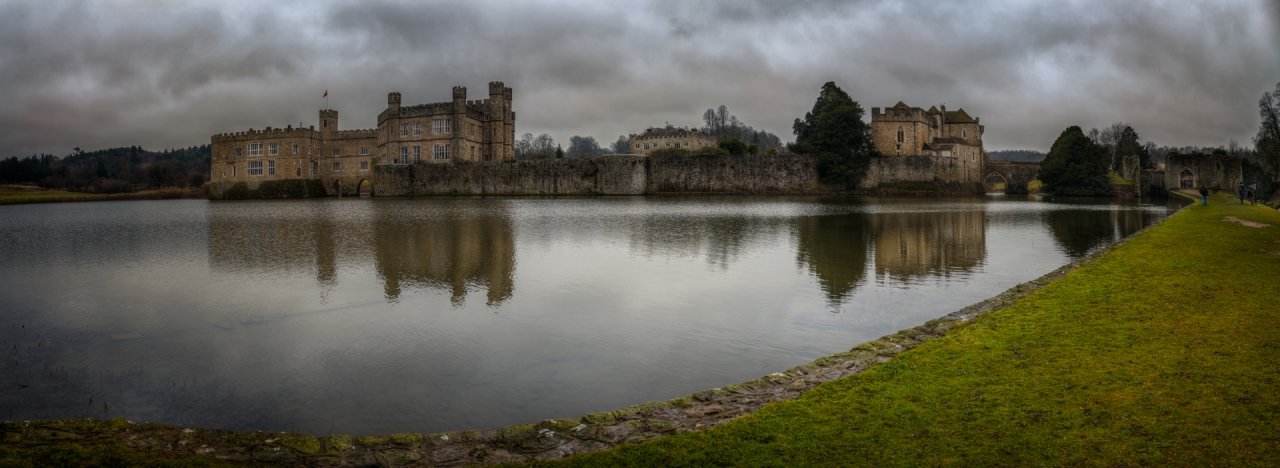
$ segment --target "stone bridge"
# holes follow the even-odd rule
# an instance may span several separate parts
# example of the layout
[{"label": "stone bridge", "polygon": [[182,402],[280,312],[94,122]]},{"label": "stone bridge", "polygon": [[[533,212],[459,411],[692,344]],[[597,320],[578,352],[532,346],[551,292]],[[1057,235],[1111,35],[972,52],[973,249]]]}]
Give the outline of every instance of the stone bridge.
[{"label": "stone bridge", "polygon": [[993,176],[998,176],[1003,179],[1006,185],[1006,193],[1021,194],[1028,193],[1028,184],[1037,177],[1040,167],[1040,163],[1030,162],[1007,162],[986,160],[984,164],[984,180],[988,179]]}]

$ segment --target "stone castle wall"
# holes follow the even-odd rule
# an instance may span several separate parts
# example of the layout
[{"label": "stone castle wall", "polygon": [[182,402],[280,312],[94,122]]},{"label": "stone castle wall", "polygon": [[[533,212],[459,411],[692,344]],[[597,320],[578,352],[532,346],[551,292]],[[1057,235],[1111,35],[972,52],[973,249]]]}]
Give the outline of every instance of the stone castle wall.
[{"label": "stone castle wall", "polygon": [[435,195],[467,194],[472,195],[560,194],[633,195],[645,193],[646,169],[646,158],[639,156],[612,156],[592,159],[557,159],[524,161],[466,162],[445,164],[382,165],[375,168],[373,182],[375,196]]},{"label": "stone castle wall", "polygon": [[[438,195],[523,195],[552,194],[632,195],[670,193],[827,193],[833,191],[819,182],[815,162],[811,157],[799,155],[759,156],[673,156],[651,157],[617,155],[599,158],[484,162],[463,162],[447,164],[379,165],[373,171],[373,196]],[[979,190],[983,167],[956,158],[914,156],[875,158],[861,189],[899,188],[897,184],[908,182],[957,191]]]},{"label": "stone castle wall", "polygon": [[1179,189],[1184,171],[1191,176],[1192,188],[1198,188],[1203,185],[1210,189],[1234,191],[1242,180],[1242,166],[1241,159],[1237,156],[1209,154],[1171,154],[1166,156],[1165,179],[1165,186],[1170,189]]},{"label": "stone castle wall", "polygon": [[709,155],[705,156],[674,156],[652,157],[648,159],[648,193],[694,192],[715,193],[811,193],[828,191],[818,183],[815,160],[806,156],[784,155],[770,156],[730,156]]}]

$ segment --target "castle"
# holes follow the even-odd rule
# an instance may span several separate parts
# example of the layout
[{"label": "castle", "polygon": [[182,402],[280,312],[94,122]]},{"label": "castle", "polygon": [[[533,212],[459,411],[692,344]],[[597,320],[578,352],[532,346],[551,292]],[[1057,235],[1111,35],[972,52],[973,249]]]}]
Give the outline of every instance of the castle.
[{"label": "castle", "polygon": [[650,129],[641,135],[629,134],[629,140],[630,154],[647,155],[653,151],[663,149],[676,148],[688,150],[693,150],[716,145],[716,138],[706,135],[699,131],[680,129],[676,130]]},{"label": "castle", "polygon": [[325,109],[319,112],[320,128],[272,128],[214,135],[212,139],[212,182],[223,184],[245,182],[251,190],[264,181],[299,179],[320,180],[330,194],[354,193],[371,178],[372,166],[390,164],[441,163],[457,160],[470,161],[514,160],[515,114],[512,110],[512,89],[499,82],[490,82],[488,99],[468,101],[465,87],[453,87],[452,101],[401,107],[401,93],[395,92],[388,94],[388,107],[378,115],[376,129],[340,130],[337,110]]},{"label": "castle", "polygon": [[873,107],[871,113],[873,145],[885,156],[936,156],[961,159],[969,161],[980,161],[984,156],[982,138],[984,127],[979,124],[979,119],[969,116],[962,108],[948,113],[944,104],[940,110],[935,106],[926,111],[918,107],[910,107],[900,101],[894,106],[881,111],[880,107]]}]

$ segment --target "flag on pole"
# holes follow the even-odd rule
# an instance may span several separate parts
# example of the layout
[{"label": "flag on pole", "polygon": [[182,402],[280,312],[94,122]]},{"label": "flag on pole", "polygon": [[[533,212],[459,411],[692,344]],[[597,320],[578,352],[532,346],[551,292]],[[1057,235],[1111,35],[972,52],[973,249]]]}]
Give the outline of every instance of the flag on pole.
[{"label": "flag on pole", "polygon": [[327,89],[326,89],[323,96],[321,97],[327,97],[328,92]]}]

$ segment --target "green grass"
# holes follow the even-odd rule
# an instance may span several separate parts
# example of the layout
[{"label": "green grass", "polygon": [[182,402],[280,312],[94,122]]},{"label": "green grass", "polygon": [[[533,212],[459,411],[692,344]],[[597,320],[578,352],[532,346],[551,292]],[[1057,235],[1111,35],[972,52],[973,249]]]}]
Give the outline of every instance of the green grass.
[{"label": "green grass", "polygon": [[[1127,244],[1006,308],[982,316],[947,336],[929,342],[854,376],[824,384],[797,400],[769,405],[756,413],[712,429],[577,457],[545,465],[588,466],[1215,466],[1276,466],[1280,460],[1280,287],[1280,248],[1280,214],[1271,209],[1245,206],[1219,196],[1207,207],[1191,206]],[[1251,228],[1222,220],[1226,215],[1273,225],[1268,228]]]},{"label": "green grass", "polygon": [[11,204],[42,203],[93,201],[130,200],[174,199],[189,196],[193,193],[186,190],[173,188],[154,190],[145,190],[132,193],[100,194],[64,191],[58,190],[47,190],[35,188],[16,188],[7,187],[0,190],[0,205]]},{"label": "green grass", "polygon": [[213,468],[243,466],[201,456],[191,456],[179,458],[170,458],[136,450],[114,443],[87,446],[66,443],[43,447],[38,450],[5,446],[0,446],[0,467],[10,468],[61,467],[129,467],[180,468]]},{"label": "green grass", "polygon": [[1114,171],[1109,171],[1108,176],[1111,185],[1134,185],[1134,180],[1127,180],[1121,177],[1118,173]]},{"label": "green grass", "polygon": [[1043,187],[1043,182],[1037,179],[1034,179],[1028,183],[1028,192],[1032,193],[1036,193],[1040,191]]}]

